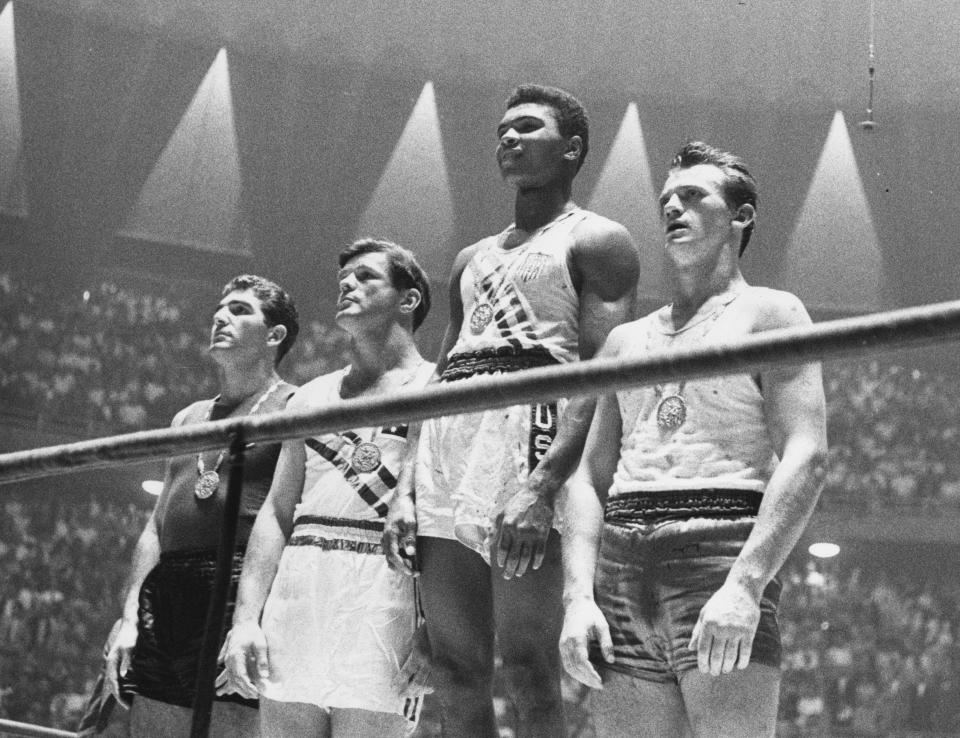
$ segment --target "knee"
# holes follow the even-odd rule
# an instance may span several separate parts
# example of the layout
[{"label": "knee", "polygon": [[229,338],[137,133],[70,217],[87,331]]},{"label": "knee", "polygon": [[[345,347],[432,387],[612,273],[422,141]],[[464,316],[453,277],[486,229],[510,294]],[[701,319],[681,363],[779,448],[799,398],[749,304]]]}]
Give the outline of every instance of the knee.
[{"label": "knee", "polygon": [[478,654],[468,657],[463,654],[441,655],[434,653],[432,668],[433,681],[441,694],[447,696],[448,700],[454,702],[464,699],[469,699],[471,695],[489,695],[494,673],[493,659]]},{"label": "knee", "polygon": [[506,690],[513,700],[518,711],[522,714],[533,714],[547,712],[558,708],[562,701],[559,658],[551,658],[547,655],[528,652],[526,656],[519,654],[504,655],[501,673]]}]

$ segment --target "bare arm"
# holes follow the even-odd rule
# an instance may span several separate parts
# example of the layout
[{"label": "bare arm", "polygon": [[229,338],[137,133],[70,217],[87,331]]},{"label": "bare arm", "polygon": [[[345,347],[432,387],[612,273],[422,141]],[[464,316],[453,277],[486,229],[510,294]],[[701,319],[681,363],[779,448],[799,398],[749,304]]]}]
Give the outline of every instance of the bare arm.
[{"label": "bare arm", "polygon": [[381,544],[389,566],[392,570],[416,577],[419,573],[416,554],[417,520],[415,506],[415,467],[421,424],[417,423],[410,426],[407,439],[407,449],[395,492],[386,519]]},{"label": "bare arm", "polygon": [[[564,412],[555,439],[528,479],[526,488],[512,500],[498,521],[497,563],[504,568],[504,577],[521,576],[530,564],[538,569],[544,559],[546,542],[551,526],[556,495],[575,467],[583,449],[597,400],[590,396],[577,396],[570,400]],[[576,231],[577,245],[571,256],[571,268],[579,290],[579,342],[581,359],[593,358],[614,327],[632,318],[639,270],[638,252],[629,234],[622,226],[604,220],[584,233]]]},{"label": "bare arm", "polygon": [[[768,371],[761,375],[766,423],[780,460],[764,492],[756,523],[723,586],[702,609],[690,646],[698,651],[698,667],[704,673],[717,674],[748,666],[759,615],[759,605],[764,589],[776,574],[799,539],[816,505],[824,480],[827,448],[824,398],[820,364],[814,363]],[[797,299],[785,293],[775,293],[780,297],[762,321],[761,329],[809,324],[809,318]]]},{"label": "bare arm", "polygon": [[483,242],[479,242],[464,249],[458,254],[451,269],[448,297],[449,301],[449,319],[445,330],[436,364],[436,372],[438,377],[446,367],[449,353],[455,345],[461,329],[463,318],[463,305],[460,284],[463,272],[470,260],[480,247]]},{"label": "bare arm", "polygon": [[304,480],[305,450],[302,440],[284,441],[269,493],[256,518],[248,543],[238,587],[237,601],[233,618],[233,626],[221,650],[227,669],[217,679],[218,693],[223,694],[232,691],[250,699],[258,697],[258,689],[250,673],[256,674],[259,681],[269,677],[269,666],[267,644],[259,625],[260,615],[274,579],[284,547],[292,531],[295,506],[301,497]]},{"label": "bare arm", "polygon": [[[565,668],[572,677],[593,688],[602,688],[600,677],[588,660],[589,640],[596,639],[607,662],[613,662],[612,645],[607,624],[594,599],[594,580],[603,525],[603,510],[619,457],[622,429],[622,421],[616,395],[604,395],[599,398],[579,465],[568,484],[562,543],[564,578],[564,622],[560,640],[561,658]],[[605,357],[617,355],[615,345],[618,337],[616,330],[600,354]]]},{"label": "bare arm", "polygon": [[[129,669],[132,652],[136,644],[138,633],[139,594],[145,579],[160,560],[160,549],[158,519],[159,511],[164,509],[169,498],[172,475],[172,465],[167,461],[162,491],[134,549],[130,570],[125,583],[125,593],[122,606],[121,625],[106,657],[106,678],[108,688],[121,704],[125,704],[120,696],[119,677],[125,676]],[[170,426],[175,427],[182,425],[189,409],[183,409],[174,418]]]}]

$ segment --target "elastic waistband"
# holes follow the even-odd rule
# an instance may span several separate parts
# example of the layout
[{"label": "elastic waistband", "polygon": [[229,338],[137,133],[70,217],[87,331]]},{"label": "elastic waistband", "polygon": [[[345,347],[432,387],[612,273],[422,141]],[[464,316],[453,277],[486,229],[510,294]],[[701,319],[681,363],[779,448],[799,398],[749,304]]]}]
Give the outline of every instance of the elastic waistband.
[{"label": "elastic waistband", "polygon": [[762,493],[754,490],[703,489],[699,490],[681,490],[632,492],[622,493],[608,499],[604,511],[604,522],[615,525],[648,524],[699,517],[718,518],[756,517],[762,498]]},{"label": "elastic waistband", "polygon": [[504,346],[457,354],[451,357],[440,378],[443,383],[482,374],[507,373],[537,367],[558,364],[557,359],[544,348],[523,348],[511,346]]},{"label": "elastic waistband", "polygon": [[287,546],[294,547],[312,547],[327,551],[335,550],[340,551],[347,551],[360,554],[368,554],[379,555],[383,553],[382,545],[378,542],[356,540],[340,538],[331,538],[303,533],[294,533],[287,542]]},{"label": "elastic waistband", "polygon": [[[179,576],[189,574],[203,577],[214,573],[217,565],[218,553],[217,549],[190,549],[161,552],[157,568],[164,572],[175,573]],[[245,553],[244,547],[234,551],[231,568],[234,573],[238,573],[242,565]]]},{"label": "elastic waistband", "polygon": [[328,516],[306,515],[300,515],[294,521],[294,528],[301,526],[312,526],[319,525],[336,528],[351,528],[359,530],[382,533],[384,529],[384,521],[364,520]]}]

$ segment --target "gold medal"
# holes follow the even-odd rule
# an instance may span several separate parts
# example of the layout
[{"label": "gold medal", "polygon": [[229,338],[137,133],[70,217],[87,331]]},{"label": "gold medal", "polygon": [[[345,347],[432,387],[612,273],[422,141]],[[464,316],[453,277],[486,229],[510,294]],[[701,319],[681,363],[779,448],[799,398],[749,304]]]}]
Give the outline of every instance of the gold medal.
[{"label": "gold medal", "polygon": [[201,500],[209,498],[218,490],[220,480],[218,472],[210,469],[200,474],[195,484],[195,494],[196,498]]},{"label": "gold medal", "polygon": [[381,461],[381,451],[375,443],[369,442],[361,442],[355,449],[351,459],[351,464],[356,471],[363,473],[371,472],[379,468]]},{"label": "gold medal", "polygon": [[656,413],[657,425],[663,430],[674,431],[681,427],[685,422],[687,413],[687,409],[685,401],[683,397],[679,395],[670,395],[663,398],[658,405]]},{"label": "gold medal", "polygon": [[469,324],[471,332],[476,335],[482,334],[494,318],[494,311],[490,304],[486,303],[479,303],[472,312],[470,317]]}]

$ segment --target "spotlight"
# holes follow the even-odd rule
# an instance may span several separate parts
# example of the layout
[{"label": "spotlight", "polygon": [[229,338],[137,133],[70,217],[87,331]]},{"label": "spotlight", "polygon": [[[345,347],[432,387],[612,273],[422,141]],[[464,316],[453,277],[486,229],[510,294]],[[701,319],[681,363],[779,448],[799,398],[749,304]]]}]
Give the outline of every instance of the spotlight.
[{"label": "spotlight", "polygon": [[840,548],[838,544],[827,542],[817,542],[809,545],[808,552],[813,556],[819,558],[832,558],[839,554]]}]

